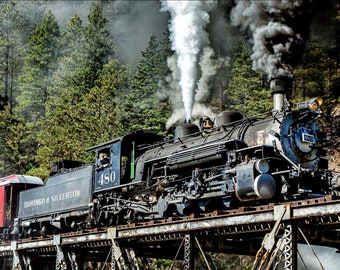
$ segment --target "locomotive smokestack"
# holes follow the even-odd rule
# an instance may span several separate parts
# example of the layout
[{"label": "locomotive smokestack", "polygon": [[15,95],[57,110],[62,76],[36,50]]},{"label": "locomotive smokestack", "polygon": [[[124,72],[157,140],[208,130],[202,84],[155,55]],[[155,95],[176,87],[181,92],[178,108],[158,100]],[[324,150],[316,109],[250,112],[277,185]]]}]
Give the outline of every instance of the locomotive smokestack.
[{"label": "locomotive smokestack", "polygon": [[283,111],[287,106],[288,105],[287,103],[290,99],[291,94],[292,90],[292,76],[282,75],[280,76],[274,76],[269,79],[271,93],[273,97],[273,110],[279,111]]}]

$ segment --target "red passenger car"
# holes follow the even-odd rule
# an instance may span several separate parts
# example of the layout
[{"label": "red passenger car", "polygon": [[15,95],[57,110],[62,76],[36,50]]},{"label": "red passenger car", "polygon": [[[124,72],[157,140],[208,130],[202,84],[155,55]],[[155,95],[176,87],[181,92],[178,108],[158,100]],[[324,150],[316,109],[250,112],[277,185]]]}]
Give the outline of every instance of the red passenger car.
[{"label": "red passenger car", "polygon": [[12,175],[0,179],[0,238],[5,239],[9,237],[12,224],[14,220],[17,216],[17,208],[18,198],[20,191],[28,189],[35,187],[44,185],[43,181],[38,177],[19,175]]}]

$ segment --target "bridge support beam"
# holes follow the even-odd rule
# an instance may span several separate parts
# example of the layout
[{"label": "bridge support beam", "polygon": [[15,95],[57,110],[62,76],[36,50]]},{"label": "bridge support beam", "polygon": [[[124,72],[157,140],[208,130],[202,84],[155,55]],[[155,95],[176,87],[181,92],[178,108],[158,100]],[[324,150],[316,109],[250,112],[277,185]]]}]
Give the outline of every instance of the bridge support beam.
[{"label": "bridge support beam", "polygon": [[[274,218],[276,221],[272,229],[272,231],[266,234],[262,242],[261,247],[258,252],[252,269],[256,270],[260,270],[266,267],[265,269],[272,269],[274,266],[274,270],[281,263],[283,258],[283,264],[284,270],[297,270],[297,225],[293,222],[292,217],[292,212],[291,207],[288,203],[287,205],[278,205],[274,207]],[[278,233],[283,231],[283,234],[278,238]]]},{"label": "bridge support beam", "polygon": [[73,270],[77,270],[79,269],[77,261],[76,254],[73,252],[67,252],[69,260],[71,264],[71,269]]},{"label": "bridge support beam", "polygon": [[297,268],[297,255],[296,257],[297,251],[297,226],[291,222],[287,222],[289,223],[284,223],[284,232],[283,236],[284,242],[283,254],[284,258],[284,270],[296,270]]},{"label": "bridge support beam", "polygon": [[125,264],[122,260],[122,252],[116,240],[117,235],[116,228],[109,228],[107,233],[108,237],[112,242],[111,251],[111,270],[124,270],[125,268],[124,264]]},{"label": "bridge support beam", "polygon": [[[202,248],[198,240],[195,235],[189,234],[185,234],[182,243],[179,248],[178,252],[183,247],[184,254],[183,255],[184,266],[184,270],[205,269],[212,270],[210,269],[216,268],[210,255],[207,254]],[[176,260],[178,253],[177,254],[175,260]],[[172,269],[172,265],[171,268],[169,269]]]},{"label": "bridge support beam", "polygon": [[184,270],[194,270],[194,266],[193,251],[194,245],[193,238],[190,234],[186,234],[184,237]]},{"label": "bridge support beam", "polygon": [[21,255],[17,249],[17,243],[16,241],[12,241],[11,244],[11,249],[13,254],[12,259],[12,270],[30,270],[32,269],[31,262],[30,258],[26,255],[22,254]]},{"label": "bridge support beam", "polygon": [[108,238],[112,241],[111,254],[111,270],[140,270],[136,256],[134,250],[131,248],[121,248],[118,243],[116,239],[117,235],[116,228],[109,228],[108,231]]},{"label": "bridge support beam", "polygon": [[56,258],[56,265],[55,269],[58,270],[66,270],[67,268],[66,259],[65,261],[64,253],[60,244],[61,244],[61,240],[60,235],[54,235],[53,239],[53,243],[56,247],[57,251]]},{"label": "bridge support beam", "polygon": [[26,270],[32,270],[31,261],[31,259],[26,255],[22,255],[23,262]]},{"label": "bridge support beam", "polygon": [[131,268],[131,269],[140,270],[138,263],[138,261],[134,251],[132,248],[126,248],[125,251],[126,255],[130,265],[134,267],[135,268]]},{"label": "bridge support beam", "polygon": [[11,244],[11,248],[13,255],[13,257],[12,270],[17,270],[26,269],[24,268],[23,267],[20,259],[19,252],[17,250],[17,243],[16,241],[12,241]]}]

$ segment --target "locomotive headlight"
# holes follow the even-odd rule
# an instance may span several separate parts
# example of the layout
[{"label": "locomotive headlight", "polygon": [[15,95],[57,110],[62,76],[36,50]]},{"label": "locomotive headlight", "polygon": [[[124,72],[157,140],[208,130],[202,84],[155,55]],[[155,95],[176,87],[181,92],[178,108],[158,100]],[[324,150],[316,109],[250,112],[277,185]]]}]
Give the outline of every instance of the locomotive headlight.
[{"label": "locomotive headlight", "polygon": [[317,111],[322,104],[323,103],[323,99],[321,97],[317,97],[307,101],[301,102],[297,104],[298,110],[303,111],[309,110],[313,111]]},{"label": "locomotive headlight", "polygon": [[269,170],[269,165],[268,161],[264,159],[260,159],[255,162],[255,169],[260,173],[267,173]]},{"label": "locomotive headlight", "polygon": [[308,105],[311,110],[316,111],[317,111],[322,104],[323,103],[323,99],[322,98],[318,96],[318,97],[315,98],[308,101],[309,103],[309,105]]}]

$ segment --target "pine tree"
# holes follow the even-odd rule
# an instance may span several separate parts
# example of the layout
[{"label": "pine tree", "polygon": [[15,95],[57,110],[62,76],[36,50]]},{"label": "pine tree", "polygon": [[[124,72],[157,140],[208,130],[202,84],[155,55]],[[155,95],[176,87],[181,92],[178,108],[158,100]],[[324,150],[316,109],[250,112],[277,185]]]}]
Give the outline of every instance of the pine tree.
[{"label": "pine tree", "polygon": [[24,173],[32,167],[34,163],[34,156],[36,152],[37,144],[34,138],[35,134],[30,131],[26,125],[13,114],[10,113],[10,109],[6,99],[0,99],[0,131],[2,135],[0,137],[0,165],[1,171],[0,175],[5,176],[11,174],[18,173],[16,174]]},{"label": "pine tree", "polygon": [[305,54],[300,65],[300,68],[294,70],[295,82],[294,97],[296,101],[300,101],[317,96],[323,96],[327,91],[327,86],[326,81],[328,77],[328,73],[330,70],[330,65],[334,65],[330,61],[334,61],[327,56],[327,52],[323,49],[317,46],[312,44]]},{"label": "pine tree", "polygon": [[168,71],[166,63],[167,55],[166,51],[162,48],[157,40],[155,35],[151,35],[148,43],[144,51],[142,51],[142,56],[137,65],[137,68],[131,80],[130,90],[124,95],[122,112],[121,115],[121,122],[125,128],[125,132],[129,132],[144,129],[151,129],[160,132],[165,132],[165,124],[170,114],[168,101],[160,99],[157,95],[157,91],[161,80],[164,79],[165,75]]},{"label": "pine tree", "polygon": [[0,87],[4,90],[0,92],[2,96],[9,100],[10,105],[11,104],[10,108],[12,109],[12,98],[14,83],[14,79],[18,65],[17,58],[14,53],[16,49],[16,42],[20,43],[19,39],[15,37],[14,27],[11,17],[15,15],[14,4],[3,3],[1,4],[0,19],[0,25],[1,29],[0,34],[0,56],[1,82],[4,84]]},{"label": "pine tree", "polygon": [[261,76],[252,70],[251,69],[250,53],[246,46],[242,45],[237,53],[235,53],[232,65],[232,78],[226,91],[225,92],[226,100],[227,104],[224,106],[228,109],[236,110],[248,117],[269,111],[272,109],[272,102],[270,92],[269,90],[263,88],[261,84]]},{"label": "pine tree", "polygon": [[56,68],[58,43],[60,33],[58,24],[54,15],[50,11],[43,19],[42,22],[32,33],[29,38],[29,43],[25,60],[23,74],[20,78],[20,87],[21,93],[18,99],[19,103],[17,109],[19,113],[26,121],[33,122],[45,114],[45,104],[48,100],[48,90],[51,85],[51,78]]},{"label": "pine tree", "polygon": [[295,103],[311,99],[319,96],[323,98],[322,110],[323,116],[321,120],[328,131],[327,126],[333,126],[332,129],[337,125],[334,118],[334,110],[339,103],[339,86],[340,76],[338,70],[338,58],[333,54],[334,50],[325,49],[316,44],[312,43],[304,55],[299,68],[294,70],[294,83],[293,102]]},{"label": "pine tree", "polygon": [[11,1],[0,2],[0,83],[0,95],[5,97],[8,101],[9,105],[9,113],[13,113],[13,108],[15,104],[15,98],[17,93],[18,83],[18,75],[20,74],[22,67],[22,59],[26,35],[30,31],[33,24],[26,16],[26,11],[30,10],[30,8],[25,9],[25,13],[21,8],[24,4]]},{"label": "pine tree", "polygon": [[13,160],[10,160],[11,154],[10,147],[9,149],[8,142],[8,131],[12,124],[11,125],[10,115],[8,112],[8,108],[7,99],[5,98],[1,98],[0,101],[0,130],[1,134],[0,139],[0,161],[1,159],[0,166],[1,176],[5,176],[7,174],[11,172],[11,166],[13,169]]},{"label": "pine tree", "polygon": [[78,16],[72,16],[62,35],[62,41],[61,60],[58,70],[55,74],[52,92],[54,97],[46,105],[46,117],[40,121],[41,129],[38,136],[38,140],[41,145],[38,152],[37,159],[40,166],[30,172],[36,175],[46,176],[52,161],[64,159],[91,161],[91,156],[84,151],[89,147],[101,139],[101,132],[106,132],[105,139],[110,137],[112,130],[103,130],[103,127],[114,127],[111,122],[114,112],[114,99],[116,88],[120,88],[121,80],[126,81],[124,68],[114,61],[108,64],[113,54],[113,40],[110,34],[108,22],[103,16],[99,6],[95,5],[90,13],[88,23],[84,28]]},{"label": "pine tree", "polygon": [[50,92],[52,97],[51,101],[55,104],[55,99],[57,99],[63,94],[68,93],[68,87],[75,84],[74,77],[77,72],[80,59],[83,57],[83,53],[80,48],[81,48],[84,40],[83,35],[84,28],[82,25],[82,21],[79,16],[75,14],[75,15],[71,17],[69,21],[65,26],[65,30],[61,32],[60,47],[60,55],[57,69],[54,74],[52,85]]},{"label": "pine tree", "polygon": [[122,135],[122,127],[117,115],[119,114],[118,105],[121,102],[119,94],[128,91],[128,74],[126,68],[120,64],[117,60],[112,60],[111,62],[104,66],[99,75],[99,77],[94,86],[86,96],[83,103],[83,112],[86,116],[86,120],[88,123],[87,127],[89,132],[87,143],[89,146],[111,140]]},{"label": "pine tree", "polygon": [[83,93],[87,93],[89,89],[93,87],[95,82],[98,77],[98,73],[109,60],[113,57],[114,51],[114,43],[110,31],[109,23],[107,19],[103,17],[102,11],[99,4],[96,4],[92,9],[88,18],[88,24],[84,27],[83,38],[83,42],[81,48],[81,58],[78,59],[78,71],[73,75],[75,75],[73,79],[79,84],[80,88],[79,90]]}]

